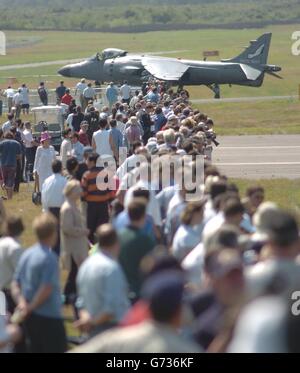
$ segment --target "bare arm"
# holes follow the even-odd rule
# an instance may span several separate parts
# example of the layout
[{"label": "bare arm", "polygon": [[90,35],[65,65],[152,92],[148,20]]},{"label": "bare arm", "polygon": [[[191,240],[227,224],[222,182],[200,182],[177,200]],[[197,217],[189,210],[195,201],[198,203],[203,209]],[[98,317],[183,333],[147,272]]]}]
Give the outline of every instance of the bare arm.
[{"label": "bare arm", "polygon": [[92,146],[95,151],[96,149],[96,144],[94,138],[92,138]]},{"label": "bare arm", "polygon": [[118,153],[115,145],[113,139],[112,135],[110,134],[109,138],[109,142],[115,158],[117,159],[118,157]]}]

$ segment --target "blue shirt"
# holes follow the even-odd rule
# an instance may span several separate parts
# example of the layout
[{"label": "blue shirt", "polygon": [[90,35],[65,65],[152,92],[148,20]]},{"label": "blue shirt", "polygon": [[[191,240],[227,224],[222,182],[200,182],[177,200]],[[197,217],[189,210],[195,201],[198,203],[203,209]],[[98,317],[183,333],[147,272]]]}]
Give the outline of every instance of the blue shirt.
[{"label": "blue shirt", "polygon": [[119,263],[113,258],[98,249],[97,253],[89,257],[80,267],[77,278],[78,296],[77,305],[79,308],[87,310],[89,314],[93,317],[103,314],[111,314],[116,322],[121,321],[129,308],[128,291],[128,285],[124,274]]},{"label": "blue shirt", "polygon": [[113,141],[117,149],[117,150],[121,147],[123,146],[123,136],[120,130],[116,128],[112,128],[111,127],[110,132],[112,136]]},{"label": "blue shirt", "polygon": [[46,301],[32,312],[35,314],[50,318],[58,319],[62,317],[61,312],[62,303],[61,299],[59,279],[59,270],[57,257],[50,249],[39,244],[37,244],[25,251],[25,252],[21,257],[16,270],[15,279],[18,283],[21,289],[22,294],[27,302],[31,302],[41,287],[42,286],[52,286],[52,292]]},{"label": "blue shirt", "polygon": [[148,101],[150,101],[152,103],[158,103],[160,99],[160,96],[152,91],[150,91],[144,98]]},{"label": "blue shirt", "polygon": [[[115,219],[113,222],[113,225],[116,230],[119,231],[130,226],[130,219],[127,211],[122,211]],[[144,227],[142,228],[142,232],[148,235],[152,238],[154,237],[154,225],[153,218],[149,215],[147,213]]]},{"label": "blue shirt", "polygon": [[159,132],[162,128],[167,122],[167,120],[165,116],[161,113],[162,114],[157,114],[152,118],[154,119],[155,133]]},{"label": "blue shirt", "polygon": [[17,141],[10,139],[6,139],[1,142],[0,143],[1,163],[2,166],[12,167],[16,167],[17,165],[17,155],[21,155],[21,146]]},{"label": "blue shirt", "polygon": [[118,92],[116,88],[109,86],[106,90],[106,96],[109,102],[117,102],[118,98]]},{"label": "blue shirt", "polygon": [[78,141],[77,143],[72,144],[72,155],[77,158],[77,159],[79,163],[83,162],[84,158],[84,145]]}]

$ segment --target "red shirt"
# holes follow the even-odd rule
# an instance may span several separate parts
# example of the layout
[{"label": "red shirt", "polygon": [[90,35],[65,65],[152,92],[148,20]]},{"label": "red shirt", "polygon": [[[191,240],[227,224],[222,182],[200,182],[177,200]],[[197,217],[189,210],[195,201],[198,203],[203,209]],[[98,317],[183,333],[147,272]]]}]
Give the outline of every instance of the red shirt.
[{"label": "red shirt", "polygon": [[81,143],[85,146],[90,146],[90,143],[88,135],[80,130],[79,135],[79,139],[80,143]]},{"label": "red shirt", "polygon": [[70,106],[71,102],[72,102],[73,98],[70,94],[66,94],[62,97],[61,102],[62,103],[67,105]]}]

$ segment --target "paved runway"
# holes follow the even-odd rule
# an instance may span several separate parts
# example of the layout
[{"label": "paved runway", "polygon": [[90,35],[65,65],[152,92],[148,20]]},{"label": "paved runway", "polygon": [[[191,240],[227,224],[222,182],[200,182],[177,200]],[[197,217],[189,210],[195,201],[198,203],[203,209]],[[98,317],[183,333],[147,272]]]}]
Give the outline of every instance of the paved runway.
[{"label": "paved runway", "polygon": [[277,178],[300,179],[300,135],[268,135],[266,136],[233,136],[219,137],[220,146],[214,149],[213,158],[213,162],[230,177],[257,179],[268,179]]}]

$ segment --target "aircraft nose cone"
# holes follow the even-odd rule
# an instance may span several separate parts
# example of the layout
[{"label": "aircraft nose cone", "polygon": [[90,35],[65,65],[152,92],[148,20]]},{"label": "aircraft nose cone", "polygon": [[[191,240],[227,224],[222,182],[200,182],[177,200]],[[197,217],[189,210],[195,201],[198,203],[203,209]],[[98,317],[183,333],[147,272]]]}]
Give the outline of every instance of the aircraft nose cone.
[{"label": "aircraft nose cone", "polygon": [[70,77],[71,75],[71,69],[67,66],[66,66],[62,68],[57,72],[61,75],[66,77]]}]

